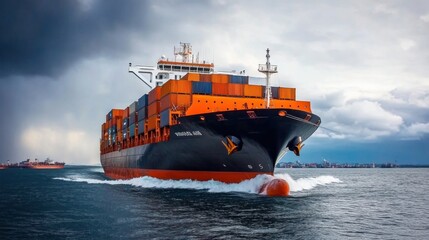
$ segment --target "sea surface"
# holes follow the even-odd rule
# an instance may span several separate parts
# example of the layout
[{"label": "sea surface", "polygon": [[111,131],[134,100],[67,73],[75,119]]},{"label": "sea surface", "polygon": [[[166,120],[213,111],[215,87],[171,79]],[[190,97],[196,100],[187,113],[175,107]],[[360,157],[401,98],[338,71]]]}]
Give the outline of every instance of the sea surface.
[{"label": "sea surface", "polygon": [[164,181],[146,177],[120,181],[108,180],[100,167],[67,166],[62,170],[46,170],[12,169],[0,170],[0,239],[429,239],[429,169],[406,168],[388,169],[277,169],[275,177],[286,179],[291,186],[291,195],[287,197],[268,197],[257,193],[259,188],[270,176],[259,176],[254,179],[237,184],[226,184],[213,181],[206,182],[188,181]]}]

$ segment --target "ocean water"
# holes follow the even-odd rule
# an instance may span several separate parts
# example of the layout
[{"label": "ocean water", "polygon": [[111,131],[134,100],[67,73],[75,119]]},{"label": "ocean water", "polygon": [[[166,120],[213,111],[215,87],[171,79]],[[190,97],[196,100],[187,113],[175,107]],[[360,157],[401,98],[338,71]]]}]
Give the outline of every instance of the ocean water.
[{"label": "ocean water", "polygon": [[62,170],[40,170],[14,169],[0,170],[0,239],[429,239],[429,169],[278,169],[275,176],[287,180],[291,188],[291,196],[274,198],[258,194],[258,188],[271,177],[263,176],[237,184],[226,184],[213,181],[206,182],[188,181],[164,181],[146,177],[120,181],[109,180],[105,178],[100,167],[67,166]]}]

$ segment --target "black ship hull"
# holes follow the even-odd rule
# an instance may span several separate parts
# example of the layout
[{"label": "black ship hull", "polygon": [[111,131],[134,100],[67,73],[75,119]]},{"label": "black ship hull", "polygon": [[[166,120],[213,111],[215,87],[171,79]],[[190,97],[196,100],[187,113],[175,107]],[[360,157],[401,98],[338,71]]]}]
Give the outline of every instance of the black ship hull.
[{"label": "black ship hull", "polygon": [[291,149],[298,143],[300,144],[316,131],[320,123],[320,118],[316,115],[303,111],[288,109],[254,109],[250,110],[243,110],[220,112],[189,116],[179,118],[179,124],[170,127],[170,137],[168,141],[138,146],[108,153],[101,155],[101,163],[107,176],[116,179],[124,179],[142,176],[150,176],[163,179],[181,179],[208,180],[212,179],[224,182],[239,182],[243,180],[252,178],[260,174],[272,174],[277,160],[286,149]]}]

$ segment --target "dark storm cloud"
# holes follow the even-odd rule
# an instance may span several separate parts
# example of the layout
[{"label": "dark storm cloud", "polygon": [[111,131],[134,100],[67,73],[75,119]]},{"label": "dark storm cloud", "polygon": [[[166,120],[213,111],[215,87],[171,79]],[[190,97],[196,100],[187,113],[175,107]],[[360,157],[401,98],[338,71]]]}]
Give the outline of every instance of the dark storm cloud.
[{"label": "dark storm cloud", "polygon": [[118,48],[125,48],[127,39],[125,32],[133,30],[145,31],[146,1],[128,1],[124,2],[111,0],[95,1],[86,1],[65,0],[59,1],[41,0],[35,1],[31,0],[11,1],[0,1],[0,78],[13,75],[32,75],[57,76],[69,65],[82,58],[94,56],[116,54],[120,52]]}]

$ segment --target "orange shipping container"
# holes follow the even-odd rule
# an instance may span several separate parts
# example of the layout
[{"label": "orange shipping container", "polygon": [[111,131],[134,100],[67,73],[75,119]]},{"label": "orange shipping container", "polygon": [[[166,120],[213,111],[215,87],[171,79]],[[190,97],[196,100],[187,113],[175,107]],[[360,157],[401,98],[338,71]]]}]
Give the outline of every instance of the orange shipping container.
[{"label": "orange shipping container", "polygon": [[192,81],[199,81],[200,79],[200,74],[196,73],[189,73],[182,77],[183,80]]},{"label": "orange shipping container", "polygon": [[244,85],[244,96],[249,97],[262,97],[262,86],[254,85]]},{"label": "orange shipping container", "polygon": [[157,128],[158,123],[157,123],[159,119],[157,115],[154,115],[148,118],[148,131],[153,130],[153,129]]},{"label": "orange shipping container", "polygon": [[212,83],[212,94],[215,95],[228,95],[228,83]]},{"label": "orange shipping container", "polygon": [[203,82],[211,82],[212,80],[212,74],[200,74],[200,81]]},{"label": "orange shipping container", "polygon": [[160,112],[161,112],[167,109],[177,109],[186,108],[190,106],[191,104],[191,95],[189,94],[176,94],[172,93],[163,97],[160,102]]},{"label": "orange shipping container", "polygon": [[163,84],[161,91],[161,98],[170,93],[183,93],[190,94],[192,90],[192,83],[186,80],[170,80]]},{"label": "orange shipping container", "polygon": [[159,114],[160,110],[160,101],[155,101],[157,102],[154,102],[148,105],[148,116],[156,115]]},{"label": "orange shipping container", "polygon": [[103,123],[101,126],[101,136],[103,136],[105,131],[106,125],[106,123]]},{"label": "orange shipping container", "polygon": [[246,85],[242,84],[228,84],[228,95],[231,96],[243,96],[244,92],[244,86]]},{"label": "orange shipping container", "polygon": [[122,117],[124,113],[124,110],[120,109],[112,109],[106,116],[106,121],[113,119],[117,117]]},{"label": "orange shipping container", "polygon": [[128,118],[129,116],[129,108],[128,106],[125,110],[124,108],[124,112],[123,116],[124,118]]},{"label": "orange shipping container", "polygon": [[122,119],[123,118],[119,119],[118,120],[116,123],[116,127],[118,131],[121,130],[122,130]]},{"label": "orange shipping container", "polygon": [[279,99],[290,100],[295,100],[296,98],[296,89],[294,88],[285,88],[279,87]]},{"label": "orange shipping container", "polygon": [[230,79],[229,75],[223,74],[212,74],[211,82],[216,83],[229,83],[229,77]]},{"label": "orange shipping container", "polygon": [[148,102],[149,104],[155,101],[156,101],[160,100],[161,92],[161,86],[158,86],[156,87],[149,92],[148,98]]},{"label": "orange shipping container", "polygon": [[120,109],[112,109],[112,118],[114,118],[120,116],[122,117],[123,115],[124,110]]}]

